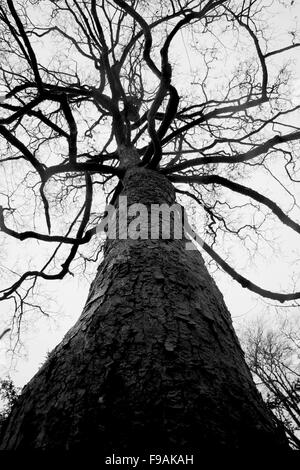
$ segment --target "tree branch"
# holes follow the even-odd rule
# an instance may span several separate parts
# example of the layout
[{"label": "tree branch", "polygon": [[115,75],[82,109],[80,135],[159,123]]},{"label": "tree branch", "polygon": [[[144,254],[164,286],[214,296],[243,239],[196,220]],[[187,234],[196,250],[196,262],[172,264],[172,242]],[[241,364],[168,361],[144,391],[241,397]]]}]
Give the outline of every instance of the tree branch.
[{"label": "tree branch", "polygon": [[194,183],[206,185],[207,184],[215,184],[223,186],[228,188],[235,192],[251,198],[264,205],[270,209],[274,215],[276,215],[281,222],[299,234],[300,234],[300,225],[288,217],[277,204],[265,196],[254,190],[250,188],[227,179],[218,175],[212,175],[198,176],[192,175],[190,176],[176,175],[169,176],[170,181],[174,182],[183,183]]},{"label": "tree branch", "polygon": [[226,163],[230,164],[246,162],[256,157],[266,153],[272,148],[277,145],[280,144],[297,140],[300,140],[300,131],[296,131],[288,134],[282,135],[277,135],[262,144],[257,146],[246,153],[234,156],[215,156],[209,156],[201,157],[189,160],[167,168],[161,170],[162,172],[167,174],[193,167],[201,165],[210,164],[215,164]]},{"label": "tree branch", "polygon": [[205,242],[201,238],[189,225],[187,228],[187,234],[200,245],[219,266],[231,277],[236,281],[244,288],[246,288],[255,293],[263,297],[278,301],[282,303],[288,301],[294,300],[300,298],[300,292],[290,293],[286,294],[280,293],[275,292],[264,289],[257,285],[252,282],[248,279],[238,273],[224,260]]}]

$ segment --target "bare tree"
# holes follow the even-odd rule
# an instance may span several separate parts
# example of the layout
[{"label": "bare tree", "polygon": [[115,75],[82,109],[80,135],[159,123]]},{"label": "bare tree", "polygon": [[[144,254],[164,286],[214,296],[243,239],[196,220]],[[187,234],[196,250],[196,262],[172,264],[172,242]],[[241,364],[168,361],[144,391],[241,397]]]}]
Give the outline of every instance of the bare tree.
[{"label": "bare tree", "polygon": [[299,324],[286,319],[279,323],[277,327],[269,327],[261,321],[256,322],[247,328],[242,337],[242,343],[246,355],[246,359],[258,387],[261,391],[268,406],[272,410],[279,422],[283,424],[286,433],[293,448],[300,450],[300,441],[299,437],[300,425],[300,397],[299,393],[300,389],[300,371],[299,367],[300,351],[300,345]]},{"label": "bare tree", "polygon": [[[150,239],[109,238],[103,245],[95,235],[106,210],[102,194],[118,209],[120,195],[127,197],[128,204],[174,204],[176,195],[195,202],[204,215],[196,242],[230,277],[255,293],[280,302],[300,299],[300,291],[276,292],[259,285],[239,272],[216,251],[224,235],[254,245],[266,237],[264,229],[273,217],[296,233],[300,233],[300,224],[292,217],[298,206],[293,191],[298,181],[297,150],[299,146],[300,130],[296,123],[299,105],[293,101],[288,83],[291,73],[283,60],[300,45],[296,30],[287,30],[279,42],[271,34],[277,27],[273,14],[286,15],[290,1],[178,0],[156,2],[149,0],[29,1],[15,2],[8,0],[0,3],[2,96],[0,126],[3,180],[0,226],[3,236],[36,250],[45,244],[55,247],[41,263],[21,272],[7,272],[14,280],[3,288],[1,300],[15,303],[14,326],[19,324],[29,308],[45,309],[33,298],[42,281],[62,279],[104,254],[81,317],[24,390],[7,423],[2,442],[2,448],[90,448],[102,442],[103,449],[128,449],[131,445],[168,448],[182,446],[241,448],[285,448],[285,441],[256,391],[221,295],[205,267],[200,253],[184,249],[187,241],[193,235],[189,228],[184,238]],[[283,211],[279,202],[252,186],[256,174],[266,172],[278,180],[271,167],[280,164],[284,172],[280,183],[294,206]],[[187,58],[183,58],[183,48],[188,48]]]},{"label": "bare tree", "polygon": [[0,429],[7,418],[14,404],[16,403],[19,391],[16,387],[13,382],[10,378],[0,379]]}]

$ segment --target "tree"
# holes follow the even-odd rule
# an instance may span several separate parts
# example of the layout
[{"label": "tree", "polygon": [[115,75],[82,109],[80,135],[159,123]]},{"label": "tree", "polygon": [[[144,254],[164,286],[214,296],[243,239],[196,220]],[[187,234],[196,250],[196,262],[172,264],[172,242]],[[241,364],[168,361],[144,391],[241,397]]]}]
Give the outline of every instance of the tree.
[{"label": "tree", "polygon": [[19,391],[16,387],[13,382],[10,378],[0,379],[0,399],[2,399],[3,403],[0,409],[0,431],[2,426],[5,422],[8,417],[13,406],[16,403]]},{"label": "tree", "polygon": [[300,391],[299,356],[299,325],[286,319],[276,327],[269,328],[260,321],[248,327],[244,333],[242,344],[244,348],[246,360],[255,379],[257,385],[262,392],[267,404],[276,416],[279,422],[283,423],[287,435],[290,443],[293,448],[300,450],[300,441],[299,436],[300,426],[299,389]]},{"label": "tree", "polygon": [[[180,449],[188,446],[200,449],[286,449],[286,440],[256,389],[222,297],[205,266],[199,251],[190,249],[190,238],[236,281],[257,294],[281,302],[300,299],[300,292],[281,293],[265,289],[236,271],[215,249],[219,233],[254,242],[264,238],[264,224],[273,217],[298,234],[300,225],[271,198],[256,189],[251,176],[282,160],[287,180],[296,186],[298,169],[296,155],[300,132],[293,119],[300,107],[291,100],[288,80],[291,73],[280,57],[293,52],[299,45],[296,30],[288,30],[280,43],[265,30],[265,24],[278,31],[278,23],[272,23],[274,9],[286,14],[285,2],[216,0],[128,1],[7,1],[0,4],[2,92],[0,129],[7,186],[0,218],[1,233],[35,249],[46,243],[55,247],[43,264],[14,275],[11,286],[2,289],[2,300],[15,302],[14,324],[18,327],[27,310],[38,307],[33,295],[43,280],[59,280],[103,254],[82,315],[21,394],[2,433],[2,449],[88,449],[102,447],[103,451],[145,448]],[[206,223],[196,236],[179,206],[174,209],[176,194],[194,202],[205,211]],[[187,61],[177,55],[188,43],[191,60],[197,60],[187,77]],[[163,205],[172,210],[170,233],[165,237]],[[154,226],[158,237],[152,235],[153,224],[144,228],[158,204],[161,210]],[[101,222],[109,235],[103,244],[96,233]],[[121,231],[124,216],[121,196],[127,200],[129,219]],[[105,209],[100,191],[105,192],[111,205]],[[174,227],[184,219],[178,238]],[[115,235],[112,220],[118,221]],[[239,202],[228,193],[242,197]]]}]

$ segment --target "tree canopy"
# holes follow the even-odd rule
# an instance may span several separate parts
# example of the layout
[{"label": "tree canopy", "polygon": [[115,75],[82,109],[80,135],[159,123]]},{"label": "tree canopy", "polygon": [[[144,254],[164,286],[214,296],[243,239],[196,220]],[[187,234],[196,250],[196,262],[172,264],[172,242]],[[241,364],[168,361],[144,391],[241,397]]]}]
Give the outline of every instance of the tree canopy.
[{"label": "tree canopy", "polygon": [[[179,196],[192,203],[201,216],[201,226],[195,228],[201,233],[203,249],[222,269],[243,286],[266,298],[281,302],[300,299],[300,288],[281,292],[265,288],[236,269],[234,260],[227,261],[223,243],[239,239],[248,252],[255,251],[259,243],[273,243],[268,234],[269,222],[280,223],[300,235],[300,217],[297,196],[299,177],[298,153],[300,148],[299,97],[295,80],[295,58],[300,46],[299,33],[292,23],[297,7],[290,1],[238,0],[174,0],[157,2],[150,0],[73,1],[65,0],[9,0],[0,2],[0,95],[1,201],[0,220],[1,238],[4,248],[19,243],[24,253],[23,268],[16,270],[15,257],[11,256],[11,265],[1,269],[3,278],[1,300],[14,302],[17,325],[27,309],[43,307],[32,298],[40,281],[61,279],[67,275],[84,269],[89,261],[98,259],[101,252],[95,230],[105,211],[105,202],[114,203],[122,189],[122,180],[126,167],[126,148],[135,147],[138,163],[163,173],[174,183]],[[35,256],[26,261],[30,249]]]}]

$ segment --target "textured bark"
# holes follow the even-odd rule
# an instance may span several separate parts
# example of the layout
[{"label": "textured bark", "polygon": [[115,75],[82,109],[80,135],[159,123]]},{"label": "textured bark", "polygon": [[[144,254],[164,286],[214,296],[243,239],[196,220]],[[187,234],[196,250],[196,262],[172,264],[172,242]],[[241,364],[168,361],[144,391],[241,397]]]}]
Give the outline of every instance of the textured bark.
[{"label": "textured bark", "polygon": [[[254,385],[221,294],[205,267],[200,252],[185,250],[185,240],[161,240],[114,240],[107,243],[104,259],[99,267],[81,317],[51,354],[46,363],[24,389],[20,399],[11,414],[2,438],[2,449],[98,449],[103,451],[148,448],[175,449],[188,448],[265,449],[285,448],[285,440],[276,428]],[[127,171],[124,181],[124,191],[130,203],[172,203],[175,199],[173,187],[164,176],[150,170],[132,168]]]}]

